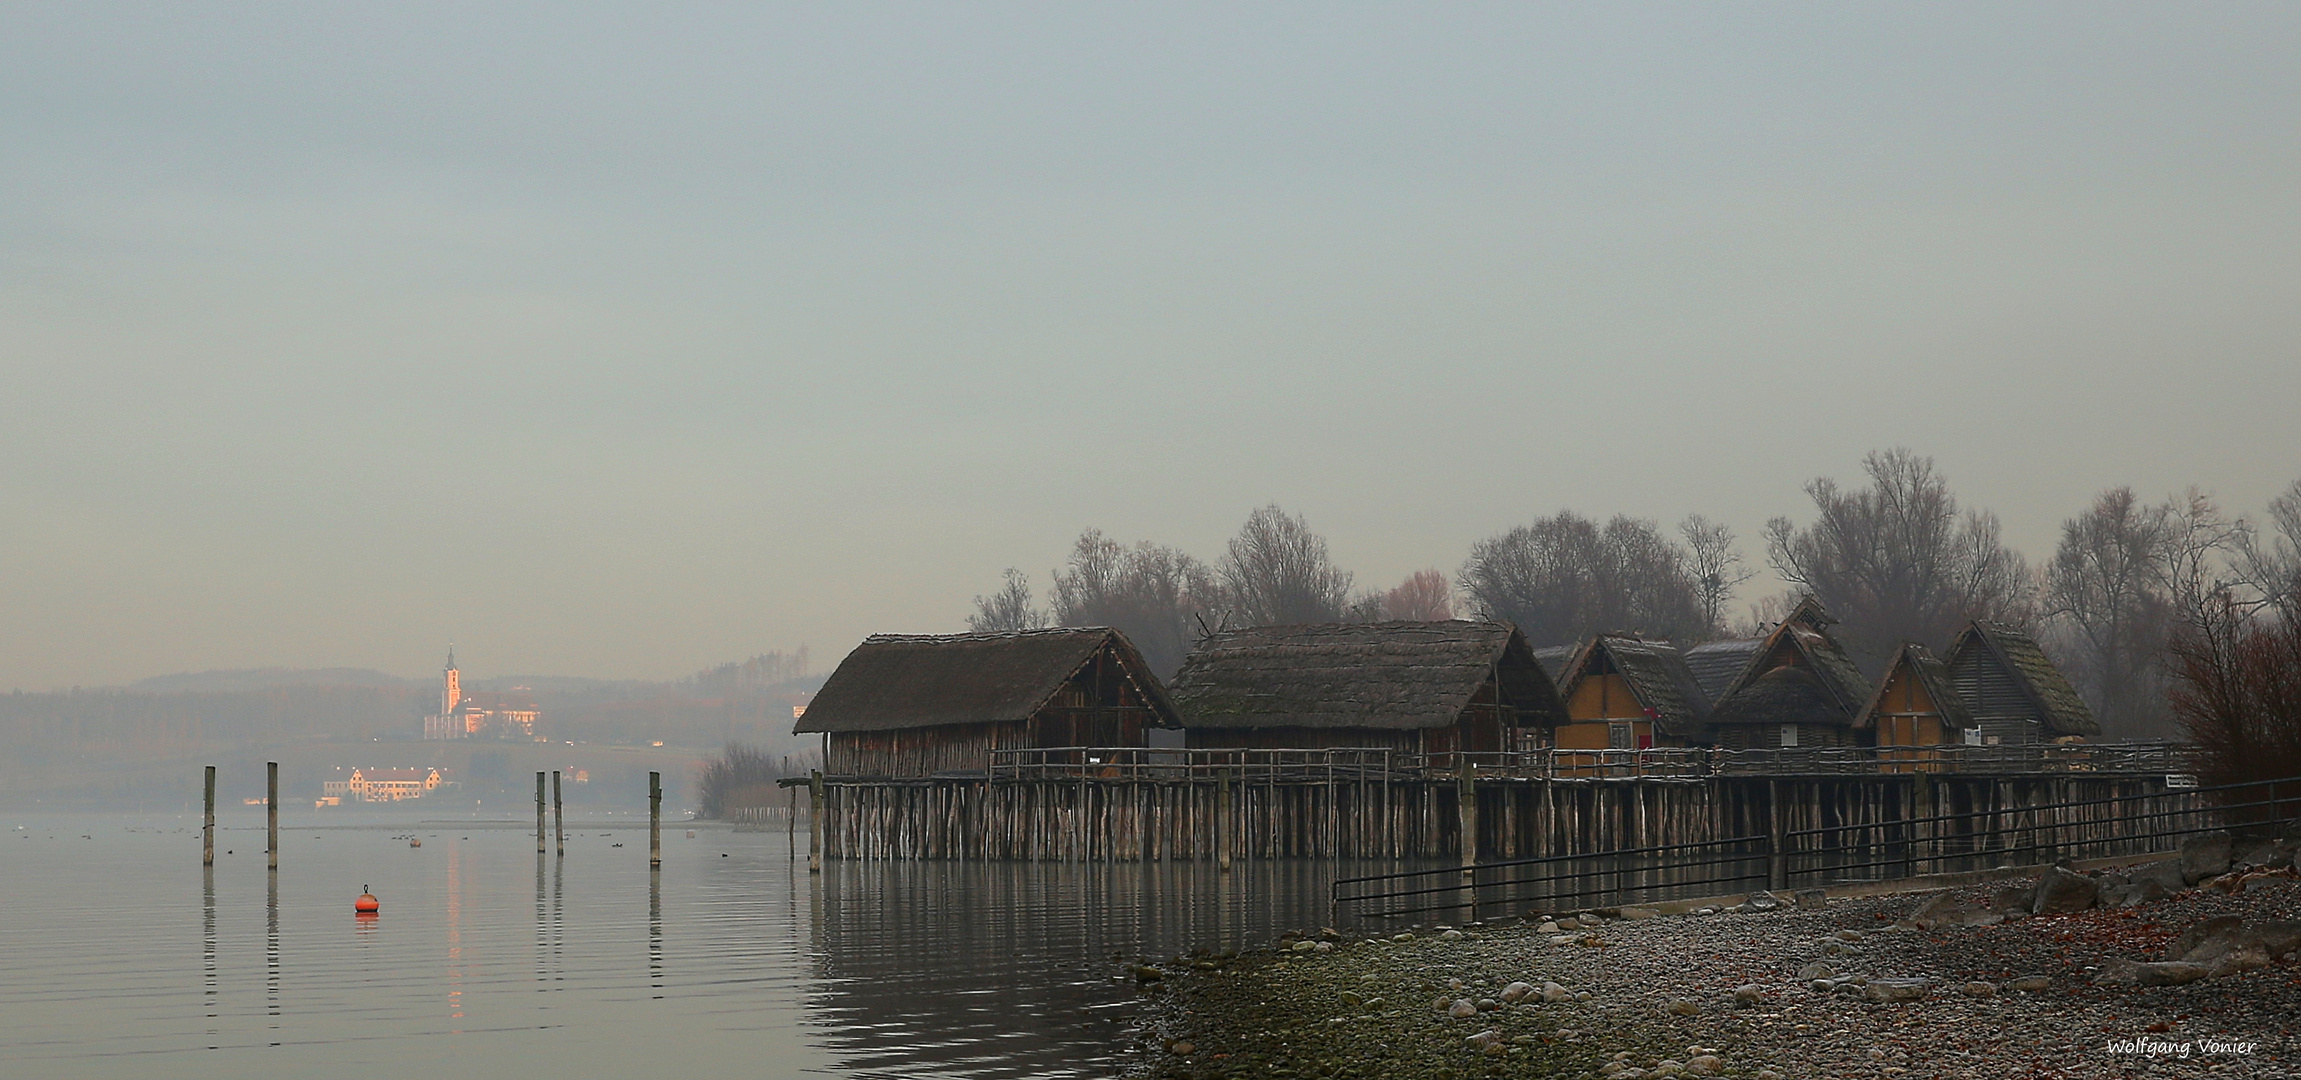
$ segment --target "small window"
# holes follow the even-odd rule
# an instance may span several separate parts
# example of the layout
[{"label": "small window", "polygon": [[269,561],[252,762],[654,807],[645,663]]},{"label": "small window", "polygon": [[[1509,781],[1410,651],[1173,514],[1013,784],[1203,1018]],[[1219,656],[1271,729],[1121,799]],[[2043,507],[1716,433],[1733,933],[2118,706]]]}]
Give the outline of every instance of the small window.
[{"label": "small window", "polygon": [[1779,729],[1779,745],[1784,748],[1794,748],[1798,746],[1798,737],[1797,726],[1792,724],[1782,724]]},{"label": "small window", "polygon": [[1972,745],[1976,746],[1983,745],[1983,733],[1977,726],[1963,730],[1963,741],[1965,745]]},{"label": "small window", "polygon": [[1625,750],[1634,748],[1634,724],[1630,721],[1611,721],[1608,725],[1608,749]]}]

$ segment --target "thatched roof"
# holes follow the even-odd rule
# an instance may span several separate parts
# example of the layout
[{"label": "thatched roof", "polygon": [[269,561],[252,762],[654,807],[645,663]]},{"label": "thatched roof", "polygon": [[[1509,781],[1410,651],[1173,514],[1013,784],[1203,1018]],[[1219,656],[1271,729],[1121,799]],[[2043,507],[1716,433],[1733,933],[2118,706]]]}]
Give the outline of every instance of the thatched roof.
[{"label": "thatched roof", "polygon": [[[1809,616],[1809,603],[1800,605],[1799,611],[1775,628],[1755,651],[1753,661],[1726,689],[1710,718],[1710,723],[1817,723],[1852,724],[1871,695],[1869,681],[1829,630],[1826,613],[1819,619]],[[1762,694],[1755,689],[1775,673],[1787,669],[1808,672],[1808,680],[1776,679]],[[1800,715],[1769,715],[1766,705],[1770,704]],[[1804,699],[1818,694],[1811,708]],[[1810,604],[1811,612],[1820,612],[1819,604]]]},{"label": "thatched roof", "polygon": [[1532,654],[1549,678],[1562,686],[1571,664],[1579,652],[1579,645],[1560,645],[1533,649]]},{"label": "thatched roof", "polygon": [[1548,722],[1565,717],[1561,699],[1521,634],[1508,623],[1456,621],[1268,626],[1225,632],[1209,638],[1187,657],[1172,683],[1173,698],[1187,728],[1284,727],[1418,729],[1455,725],[1474,693],[1499,673],[1504,702],[1517,709],[1521,722]]},{"label": "thatched roof", "polygon": [[1974,727],[1977,722],[1962,697],[1957,693],[1950,677],[1948,665],[1920,643],[1905,643],[1887,668],[1868,704],[1857,717],[1854,727],[1865,730],[1873,728],[1886,691],[1897,673],[1903,673],[1917,682],[1932,701],[1943,725],[1950,728],[1965,729]]},{"label": "thatched roof", "polygon": [[1609,667],[1627,682],[1636,698],[1666,733],[1682,738],[1697,736],[1711,704],[1677,648],[1667,642],[1646,640],[1628,635],[1600,634],[1583,646],[1560,682],[1561,697],[1570,698],[1581,681]]},{"label": "thatched roof", "polygon": [[1719,700],[1730,686],[1743,674],[1766,641],[1764,637],[1718,640],[1695,645],[1682,651],[1682,659],[1704,694],[1705,699],[1713,703]]},{"label": "thatched roof", "polygon": [[[1976,621],[1960,632],[1950,648],[1950,667],[1958,667],[1969,650],[1979,650],[1979,658],[1991,662],[2009,677],[2030,708],[2030,716],[2055,735],[2096,736],[2101,728],[2076,690],[2030,635],[2004,624]],[[2001,703],[1968,695],[1966,703],[1977,715],[1994,716],[2003,711]]]},{"label": "thatched roof", "polygon": [[1171,701],[1125,634],[1110,628],[1062,628],[1001,634],[873,635],[851,652],[822,686],[794,727],[795,733],[892,730],[947,725],[1022,721],[1034,715],[1077,673],[1106,648],[1114,651],[1122,669],[1157,714],[1151,726],[1176,727],[1177,717]]}]

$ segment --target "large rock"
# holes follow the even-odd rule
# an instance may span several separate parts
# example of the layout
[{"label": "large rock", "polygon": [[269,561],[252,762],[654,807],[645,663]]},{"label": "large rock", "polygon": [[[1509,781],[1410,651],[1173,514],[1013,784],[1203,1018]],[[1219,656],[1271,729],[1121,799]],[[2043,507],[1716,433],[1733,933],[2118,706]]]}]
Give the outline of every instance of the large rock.
[{"label": "large rock", "polygon": [[2171,895],[2168,891],[2156,878],[2143,878],[2127,883],[2116,906],[2129,908],[2165,900]]},{"label": "large rock", "polygon": [[2093,879],[2057,866],[2047,869],[2038,881],[2031,909],[2032,913],[2038,915],[2071,913],[2085,910],[2093,906],[2098,896],[2098,883]]},{"label": "large rock", "polygon": [[2165,961],[2142,963],[2121,959],[2112,959],[2095,979],[2097,984],[2120,984],[2146,987],[2180,985],[2208,977],[2212,972],[2207,965],[2182,961]]},{"label": "large rock", "polygon": [[2239,916],[2227,915],[2200,920],[2183,931],[2165,951],[2163,959],[2207,963],[2230,950],[2244,922]]},{"label": "large rock", "polygon": [[2034,886],[2029,884],[2015,884],[2001,887],[1994,892],[1991,905],[1992,909],[2001,913],[2021,912],[2026,913],[2031,908],[2035,892]]},{"label": "large rock", "polygon": [[2231,835],[2225,831],[2214,831],[2188,837],[2181,842],[2179,858],[2185,882],[2191,884],[2225,873],[2229,868],[2232,855],[2233,841]]},{"label": "large rock", "polygon": [[2125,873],[2127,880],[2137,887],[2146,881],[2153,882],[2168,895],[2182,891],[2188,886],[2188,881],[2183,871],[2182,860],[2177,857],[2128,868]]},{"label": "large rock", "polygon": [[1863,987],[1862,994],[1867,1001],[1879,1003],[1916,1001],[1925,998],[1932,988],[1932,980],[1904,978],[1870,979]]},{"label": "large rock", "polygon": [[2283,869],[2295,866],[2296,845],[2293,840],[2281,838],[2252,838],[2234,845],[2233,864],[2257,869]]},{"label": "large rock", "polygon": [[1968,924],[1983,914],[1968,904],[1954,893],[1944,892],[1930,897],[1905,920],[1921,931]]},{"label": "large rock", "polygon": [[2244,941],[2258,944],[2273,960],[2301,950],[2301,921],[2287,920],[2275,920],[2248,927],[2240,936]]},{"label": "large rock", "polygon": [[1794,903],[1799,910],[1823,910],[1827,905],[1827,891],[1819,888],[1799,889],[1794,894]]}]

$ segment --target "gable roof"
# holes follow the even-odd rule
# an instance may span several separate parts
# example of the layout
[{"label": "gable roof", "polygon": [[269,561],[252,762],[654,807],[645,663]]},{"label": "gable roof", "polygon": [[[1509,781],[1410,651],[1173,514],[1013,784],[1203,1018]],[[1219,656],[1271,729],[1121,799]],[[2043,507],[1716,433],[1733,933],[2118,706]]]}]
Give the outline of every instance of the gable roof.
[{"label": "gable roof", "polygon": [[1976,722],[1963,697],[1957,693],[1950,676],[1948,665],[1920,643],[1904,643],[1886,669],[1868,703],[1856,718],[1854,725],[1857,729],[1873,728],[1887,689],[1897,674],[1905,672],[1918,683],[1932,702],[1941,722],[1948,727],[1963,729],[1975,727]]},{"label": "gable roof", "polygon": [[[1712,724],[1776,722],[1852,724],[1871,695],[1869,682],[1822,621],[1807,617],[1809,603],[1802,603],[1796,613],[1775,628],[1753,653],[1752,661],[1724,692],[1710,718]],[[1775,674],[1786,670],[1807,672],[1803,681]],[[1771,715],[1775,709],[1788,711],[1782,716]]]},{"label": "gable roof", "polygon": [[[2097,736],[2101,729],[2074,688],[2031,636],[2008,625],[1977,620],[1959,632],[1951,647],[1948,667],[1954,669],[1978,659],[1990,663],[2006,674],[2021,693],[2032,712],[2030,716],[2055,735]],[[1966,704],[1976,715],[1996,716],[1998,704],[1980,699],[1966,680],[1956,680],[1957,689],[1966,697]]]},{"label": "gable roof", "polygon": [[1030,718],[1088,663],[1108,647],[1156,715],[1153,726],[1174,726],[1178,719],[1171,700],[1124,633],[1108,628],[1060,628],[1000,634],[872,635],[848,655],[819,690],[793,728],[795,733],[891,730],[958,724],[1014,722]]},{"label": "gable roof", "polygon": [[1532,649],[1532,655],[1551,679],[1562,686],[1571,666],[1579,651],[1579,647],[1574,645],[1561,645]]},{"label": "gable roof", "polygon": [[1602,660],[1624,679],[1640,705],[1651,712],[1657,724],[1668,734],[1685,738],[1697,734],[1711,704],[1677,648],[1667,642],[1645,640],[1631,635],[1599,634],[1582,647],[1560,681],[1560,695],[1569,699],[1583,680],[1593,675]]},{"label": "gable roof", "polygon": [[1680,655],[1708,701],[1714,704],[1719,701],[1730,686],[1743,674],[1767,639],[1763,636],[1705,642],[1685,649]]},{"label": "gable roof", "polygon": [[1186,658],[1172,683],[1172,694],[1186,728],[1280,727],[1422,729],[1456,724],[1472,696],[1498,673],[1504,701],[1518,710],[1523,723],[1564,718],[1564,709],[1555,686],[1516,627],[1506,623],[1449,620],[1253,627],[1213,635]]}]

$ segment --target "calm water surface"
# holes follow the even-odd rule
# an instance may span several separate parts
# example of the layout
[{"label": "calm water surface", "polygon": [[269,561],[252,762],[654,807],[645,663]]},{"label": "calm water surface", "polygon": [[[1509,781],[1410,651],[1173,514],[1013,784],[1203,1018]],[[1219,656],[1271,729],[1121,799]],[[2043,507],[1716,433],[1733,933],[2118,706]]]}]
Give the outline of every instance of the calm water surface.
[{"label": "calm water surface", "polygon": [[[1272,939],[1282,927],[1320,925],[1333,866],[1307,862],[1243,865],[1226,877],[1203,865],[1070,867],[1048,864],[831,864],[818,881],[790,859],[784,834],[666,827],[663,871],[649,874],[644,821],[570,821],[567,856],[537,858],[531,827],[286,815],[277,878],[265,870],[260,813],[240,807],[219,831],[216,867],[202,872],[197,818],[0,815],[0,1077],[298,1077],[342,1069],[429,1072],[443,1068],[575,1077],[738,1071],[747,1076],[993,1077],[1114,1075],[1126,1070],[1137,999],[1121,961]],[[384,901],[380,918],[356,919],[350,903],[365,884]]]}]

